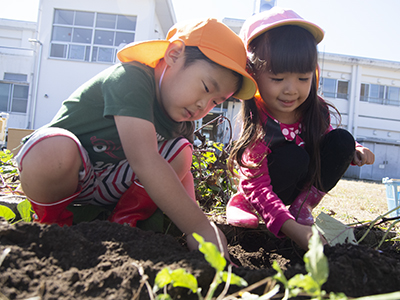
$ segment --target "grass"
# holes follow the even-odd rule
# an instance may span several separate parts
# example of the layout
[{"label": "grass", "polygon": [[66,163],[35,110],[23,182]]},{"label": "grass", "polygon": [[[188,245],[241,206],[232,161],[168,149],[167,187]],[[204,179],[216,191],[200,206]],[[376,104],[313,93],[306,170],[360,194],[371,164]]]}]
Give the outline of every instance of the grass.
[{"label": "grass", "polygon": [[388,208],[386,194],[386,189],[383,183],[368,181],[348,179],[345,178],[340,180],[336,186],[323,198],[321,202],[313,211],[313,215],[316,216],[321,212],[329,214],[336,219],[346,224],[351,224],[361,222],[370,221],[387,212]]}]

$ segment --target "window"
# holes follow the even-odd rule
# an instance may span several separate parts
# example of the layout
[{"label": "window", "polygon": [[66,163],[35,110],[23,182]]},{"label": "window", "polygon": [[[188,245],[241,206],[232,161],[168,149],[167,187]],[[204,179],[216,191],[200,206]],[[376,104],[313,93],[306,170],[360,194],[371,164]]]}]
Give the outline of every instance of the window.
[{"label": "window", "polygon": [[50,57],[55,58],[92,62],[99,62],[114,63],[116,59],[116,53],[120,45],[129,43],[134,41],[135,37],[136,23],[136,16],[129,16],[89,12],[62,10],[55,10],[51,40]]},{"label": "window", "polygon": [[324,97],[337,98],[348,99],[348,96],[349,82],[335,79],[327,78],[322,78],[322,92]]},{"label": "window", "polygon": [[369,89],[369,85],[367,84],[361,84],[360,99],[360,101],[364,101],[368,102]]},{"label": "window", "polygon": [[400,87],[387,86],[374,84],[367,84],[363,83],[361,85],[360,100],[362,101],[386,105],[400,106]]},{"label": "window", "polygon": [[19,74],[5,73],[3,81],[0,81],[0,111],[10,113],[26,113],[27,109],[28,98],[29,90],[29,84],[25,81],[27,81],[27,75]]},{"label": "window", "polygon": [[385,102],[387,105],[391,105],[400,106],[400,88],[398,87],[387,86],[386,89],[386,93]]}]

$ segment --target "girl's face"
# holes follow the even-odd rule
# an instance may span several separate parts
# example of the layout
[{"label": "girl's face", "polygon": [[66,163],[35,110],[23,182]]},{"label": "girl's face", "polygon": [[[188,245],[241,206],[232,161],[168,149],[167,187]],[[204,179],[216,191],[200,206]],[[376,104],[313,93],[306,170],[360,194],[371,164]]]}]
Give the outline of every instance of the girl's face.
[{"label": "girl's face", "polygon": [[279,121],[286,124],[292,124],[298,121],[299,117],[296,110],[307,98],[310,92],[313,76],[313,72],[305,73],[293,73],[287,72],[278,74],[274,74],[270,72],[262,71],[256,74],[256,80],[259,88],[260,94],[264,102],[265,107],[270,114]]},{"label": "girl's face", "polygon": [[197,120],[203,118],[211,109],[220,104],[232,96],[237,89],[236,85],[238,80],[232,72],[225,68],[214,65],[204,60],[198,60],[186,67],[184,65],[185,60],[183,56],[179,56],[174,63],[168,66],[166,70],[161,84],[160,101],[166,113],[176,122],[191,121]]}]

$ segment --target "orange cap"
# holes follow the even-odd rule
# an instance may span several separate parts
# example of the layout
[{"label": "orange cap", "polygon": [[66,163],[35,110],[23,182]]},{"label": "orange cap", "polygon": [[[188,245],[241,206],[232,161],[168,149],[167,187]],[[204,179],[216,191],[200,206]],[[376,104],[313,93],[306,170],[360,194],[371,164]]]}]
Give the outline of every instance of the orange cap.
[{"label": "orange cap", "polygon": [[166,40],[155,40],[130,43],[118,52],[118,59],[122,62],[138,61],[154,68],[158,62],[164,55],[170,43],[176,40],[182,40],[186,46],[195,46],[199,48],[202,53],[214,62],[224,67],[235,71],[243,76],[243,83],[241,89],[232,96],[245,100],[252,98],[257,89],[257,85],[255,81],[246,71],[246,51],[242,40],[229,27],[215,19],[206,19],[204,20],[194,20],[177,23],[169,30]]}]

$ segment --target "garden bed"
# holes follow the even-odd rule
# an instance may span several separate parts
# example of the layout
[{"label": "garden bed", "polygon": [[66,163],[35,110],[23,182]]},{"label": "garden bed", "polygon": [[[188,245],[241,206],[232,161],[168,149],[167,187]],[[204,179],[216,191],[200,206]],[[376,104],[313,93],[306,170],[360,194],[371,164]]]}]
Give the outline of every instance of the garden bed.
[{"label": "garden bed", "polygon": [[[202,290],[206,293],[214,276],[214,270],[205,260],[203,254],[198,251],[189,252],[179,234],[160,234],[106,221],[95,221],[62,228],[56,225],[46,225],[22,222],[12,225],[0,219],[0,254],[5,248],[11,248],[0,268],[0,291],[6,299],[69,299],[150,299],[146,287],[141,284],[143,277],[138,271],[141,266],[151,286],[154,284],[154,279],[158,271],[167,266],[172,269],[183,268],[196,277]],[[329,264],[329,278],[322,288],[328,292],[342,292],[351,297],[355,297],[392,292],[400,289],[400,261],[399,246],[396,242],[382,245],[381,250],[374,250],[369,244],[357,246],[348,244],[324,248]],[[246,229],[234,228],[220,222],[219,226],[228,238],[231,259],[238,267],[233,268],[233,272],[246,280],[250,285],[274,274],[271,263],[276,260],[288,278],[300,273],[306,273],[303,260],[304,251],[300,250],[287,239],[280,240],[270,235],[262,224],[258,229]],[[183,288],[173,288],[170,292],[174,299],[197,299],[196,295]],[[261,294],[266,289],[264,285],[251,292]],[[232,285],[228,294],[236,292],[240,289]],[[372,241],[376,234],[372,232]],[[216,295],[222,290],[221,286]]]}]

